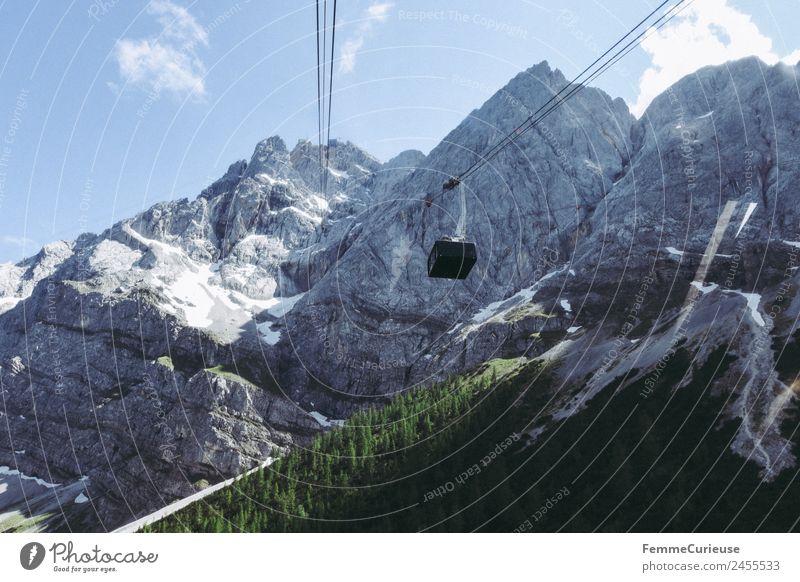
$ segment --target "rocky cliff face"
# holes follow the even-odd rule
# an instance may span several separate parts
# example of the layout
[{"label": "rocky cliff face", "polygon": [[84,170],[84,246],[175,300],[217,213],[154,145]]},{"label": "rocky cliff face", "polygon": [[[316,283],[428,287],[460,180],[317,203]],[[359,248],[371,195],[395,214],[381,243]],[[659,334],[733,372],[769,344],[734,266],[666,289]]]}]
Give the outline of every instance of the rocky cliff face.
[{"label": "rocky cliff face", "polygon": [[761,466],[765,480],[794,464],[792,414],[796,401],[797,349],[799,222],[794,159],[799,151],[796,69],[747,59],[687,76],[654,102],[641,120],[634,120],[624,103],[592,88],[582,92],[467,181],[468,237],[478,243],[479,263],[464,283],[427,279],[425,258],[435,239],[453,233],[460,209],[457,195],[442,196],[430,210],[419,203],[557,92],[567,80],[544,62],[519,75],[451,132],[428,156],[407,151],[384,165],[350,143],[332,144],[327,194],[320,190],[319,149],[304,141],[290,151],[277,136],[259,143],[250,161],[239,161],[196,199],[163,203],[96,236],[50,244],[28,261],[0,267],[0,376],[3,399],[0,463],[54,483],[82,482],[89,502],[81,505],[83,527],[113,527],[261,462],[361,407],[380,403],[400,391],[468,370],[493,357],[547,358],[558,365],[562,381],[529,435],[533,441],[543,423],[559,422],[608,387],[655,374],[677,349],[690,350],[699,366],[720,347],[738,358],[708,389],[728,397],[719,417],[743,420],[732,449]]}]

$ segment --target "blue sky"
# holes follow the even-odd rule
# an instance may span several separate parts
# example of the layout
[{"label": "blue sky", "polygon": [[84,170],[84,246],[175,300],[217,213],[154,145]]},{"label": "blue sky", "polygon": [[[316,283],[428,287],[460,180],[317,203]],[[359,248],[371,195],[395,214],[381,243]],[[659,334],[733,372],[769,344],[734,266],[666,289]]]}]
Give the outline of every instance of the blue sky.
[{"label": "blue sky", "polygon": [[[0,261],[17,261],[51,240],[75,238],[82,231],[96,232],[161,200],[195,196],[235,160],[249,157],[258,140],[279,133],[290,147],[300,138],[317,140],[314,2],[242,0],[78,0],[58,2],[0,0]],[[518,72],[545,59],[571,77],[658,3],[654,2],[562,0],[557,4],[524,0],[443,2],[435,0],[343,0],[339,2],[332,136],[352,141],[384,160],[409,147],[429,151],[450,129]],[[800,21],[800,1],[697,0],[687,12],[595,83],[612,95],[623,97],[637,113],[668,84],[699,67],[755,53],[769,62],[800,60],[796,23]]]}]

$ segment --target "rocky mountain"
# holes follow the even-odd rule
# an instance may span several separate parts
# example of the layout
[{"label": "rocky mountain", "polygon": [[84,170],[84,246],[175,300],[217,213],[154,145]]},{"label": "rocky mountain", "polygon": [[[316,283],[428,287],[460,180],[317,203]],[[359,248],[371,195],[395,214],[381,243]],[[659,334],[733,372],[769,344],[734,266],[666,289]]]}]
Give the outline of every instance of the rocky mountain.
[{"label": "rocky mountain", "polygon": [[[440,196],[431,209],[420,202],[525,119],[567,82],[544,62],[520,74],[459,125],[428,155],[408,151],[383,164],[349,142],[332,143],[327,193],[322,193],[319,148],[302,141],[290,151],[278,136],[259,142],[250,161],[239,161],[197,197],[160,204],[99,234],[46,245],[39,254],[16,265],[0,265],[0,390],[3,396],[0,466],[32,478],[51,502],[37,513],[25,505],[26,494],[0,504],[0,512],[51,529],[111,529],[264,462],[365,407],[383,404],[400,392],[465,372],[497,356],[548,360],[559,378],[526,439],[533,444],[545,428],[574,416],[599,394],[639,381],[651,386],[679,348],[692,354],[697,370],[720,348],[736,359],[705,388],[725,401],[718,418],[742,420],[730,450],[757,465],[765,482],[793,466],[796,422],[799,219],[796,158],[800,149],[797,69],[780,64],[771,68],[754,58],[699,70],[663,93],[637,121],[622,101],[589,87],[466,181],[468,237],[477,244],[480,260],[466,281],[427,279],[426,256],[436,238],[453,233],[459,213],[458,195]],[[673,389],[692,384],[687,375]]]}]

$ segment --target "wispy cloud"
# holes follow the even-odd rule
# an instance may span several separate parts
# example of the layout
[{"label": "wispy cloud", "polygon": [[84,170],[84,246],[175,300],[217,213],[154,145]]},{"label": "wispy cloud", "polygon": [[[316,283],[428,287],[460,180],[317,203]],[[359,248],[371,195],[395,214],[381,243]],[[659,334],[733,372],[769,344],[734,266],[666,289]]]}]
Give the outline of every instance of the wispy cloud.
[{"label": "wispy cloud", "polygon": [[176,94],[192,94],[201,95],[205,93],[204,77],[206,68],[197,55],[197,48],[208,45],[208,36],[206,31],[189,12],[187,9],[168,0],[153,0],[148,4],[147,12],[154,17],[161,29],[158,35],[140,39],[124,38],[118,41],[115,52],[120,74],[127,83],[150,90],[172,92]]},{"label": "wispy cloud", "polygon": [[34,248],[39,245],[35,241],[29,238],[22,237],[10,235],[5,235],[0,238],[0,243],[11,246],[16,247],[20,249],[29,249]]},{"label": "wispy cloud", "polygon": [[[654,98],[682,77],[708,65],[718,65],[728,61],[752,55],[758,56],[770,65],[783,60],[774,52],[772,39],[762,33],[749,15],[729,5],[727,0],[706,0],[693,4],[662,29],[651,34],[640,44],[651,58],[651,66],[645,70],[640,80],[638,98],[630,110],[639,117]],[[782,59],[795,65],[800,55],[799,50]]]},{"label": "wispy cloud", "polygon": [[341,72],[348,73],[354,71],[358,53],[359,52],[377,24],[381,24],[387,20],[390,10],[394,4],[390,2],[377,2],[370,5],[364,12],[359,22],[353,35],[347,38],[343,44],[340,54],[340,64],[339,68]]}]

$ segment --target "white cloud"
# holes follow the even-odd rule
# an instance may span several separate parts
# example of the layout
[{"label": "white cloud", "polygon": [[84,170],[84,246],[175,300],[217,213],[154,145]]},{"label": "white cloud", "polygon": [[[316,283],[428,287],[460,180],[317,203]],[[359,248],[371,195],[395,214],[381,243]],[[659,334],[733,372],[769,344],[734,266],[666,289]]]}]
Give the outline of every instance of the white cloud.
[{"label": "white cloud", "polygon": [[198,44],[208,45],[208,37],[205,30],[186,9],[167,0],[152,0],[147,9],[150,14],[154,15],[163,29],[161,37],[182,44],[188,48],[193,48]]},{"label": "white cloud", "polygon": [[[728,5],[727,0],[705,0],[693,3],[660,30],[649,33],[641,45],[651,59],[651,65],[643,74],[640,80],[638,98],[631,108],[633,115],[640,116],[655,97],[681,78],[707,65],[718,65],[728,61],[752,55],[758,56],[768,64],[774,64],[782,59],[774,52],[772,40],[761,32],[750,16]],[[794,58],[796,62],[800,56],[800,49],[784,59]]]},{"label": "white cloud", "polygon": [[365,41],[364,36],[348,38],[342,48],[340,55],[340,71],[345,72],[352,72],[354,69],[356,60],[356,56],[358,52],[362,47]]},{"label": "white cloud", "polygon": [[800,61],[800,48],[787,55],[780,60],[786,64],[794,66]]},{"label": "white cloud", "polygon": [[121,73],[129,83],[172,91],[176,93],[189,92],[204,93],[204,85],[201,73],[192,57],[184,52],[169,45],[165,45],[154,39],[133,40],[123,39],[117,44],[117,58]]},{"label": "white cloud", "polygon": [[201,96],[205,91],[204,79],[205,67],[196,52],[199,47],[208,45],[208,36],[206,31],[186,9],[168,0],[153,0],[148,4],[147,11],[162,28],[158,35],[142,39],[123,38],[117,42],[115,54],[121,75],[127,83],[156,92],[164,90],[179,94],[189,93]]},{"label": "white cloud", "polygon": [[380,22],[384,22],[388,15],[389,9],[394,5],[388,1],[383,3],[375,3],[371,5],[367,8],[367,16],[372,19],[376,19]]},{"label": "white cloud", "polygon": [[375,25],[385,22],[388,17],[389,11],[394,4],[390,2],[377,2],[372,4],[365,10],[361,20],[359,22],[354,34],[345,41],[340,52],[340,64],[339,68],[341,72],[348,73],[354,70],[358,53],[363,46],[367,37],[372,33]]}]

